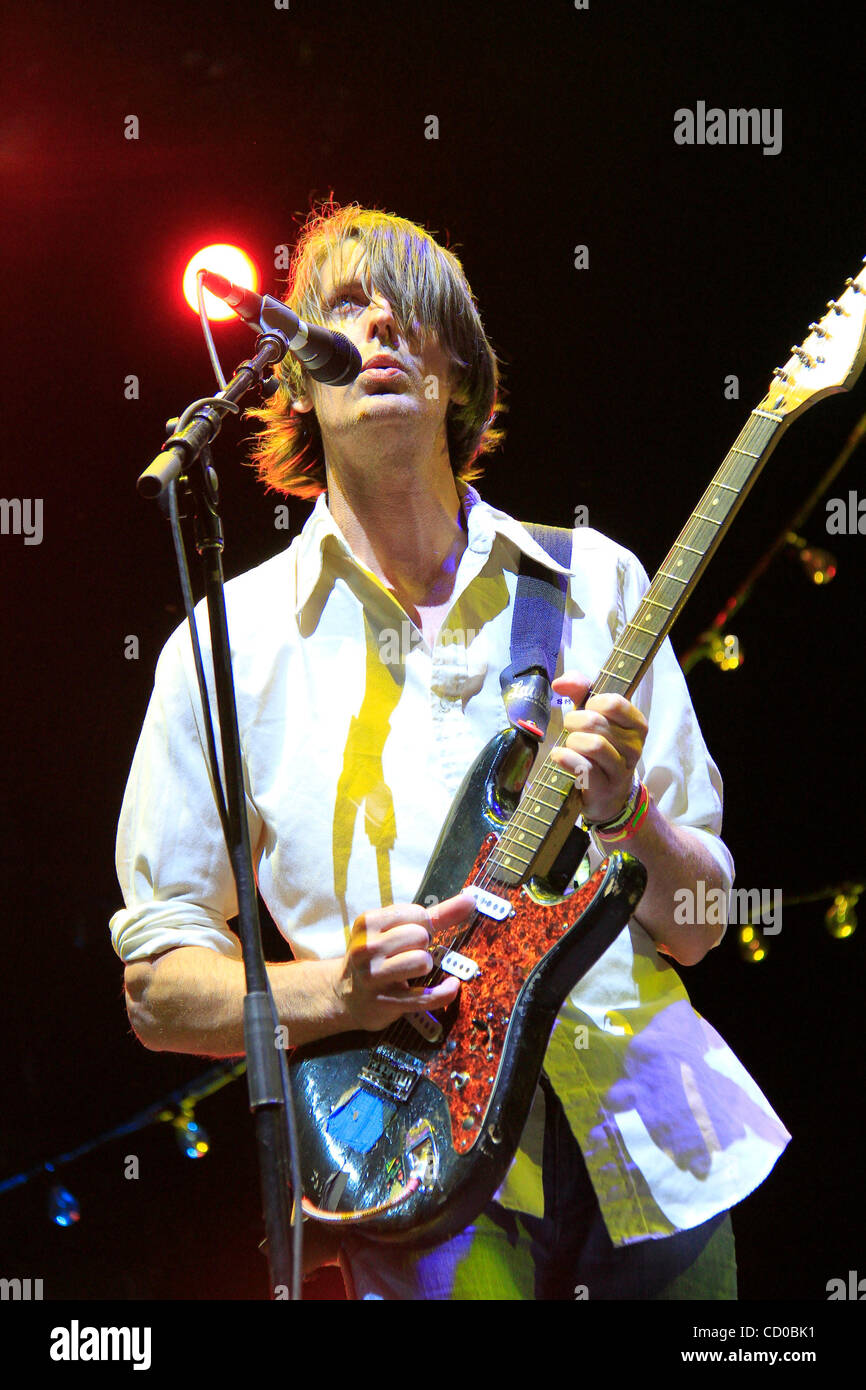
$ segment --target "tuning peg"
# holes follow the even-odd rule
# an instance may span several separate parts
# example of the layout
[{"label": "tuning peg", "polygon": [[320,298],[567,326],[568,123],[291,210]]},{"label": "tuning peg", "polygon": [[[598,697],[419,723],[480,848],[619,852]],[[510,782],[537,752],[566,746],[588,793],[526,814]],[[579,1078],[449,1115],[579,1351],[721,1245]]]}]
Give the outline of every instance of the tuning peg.
[{"label": "tuning peg", "polygon": [[837,315],[844,314],[847,316],[847,311],[835,301],[833,300],[827,302],[826,308],[834,311]]},{"label": "tuning peg", "polygon": [[783,382],[787,384],[793,384],[793,378],[780,367],[776,367],[773,372],[773,376],[778,377]]},{"label": "tuning peg", "polygon": [[845,282],[846,287],[849,287],[853,289],[855,293],[866,293],[866,289],[865,289],[855,281],[852,277],[848,277]]},{"label": "tuning peg", "polygon": [[790,350],[792,356],[796,356],[807,368],[811,368],[815,366],[815,359],[801,346],[793,346]]},{"label": "tuning peg", "polygon": [[823,328],[821,324],[813,322],[809,326],[809,330],[817,336],[824,338],[831,336],[825,328]]}]

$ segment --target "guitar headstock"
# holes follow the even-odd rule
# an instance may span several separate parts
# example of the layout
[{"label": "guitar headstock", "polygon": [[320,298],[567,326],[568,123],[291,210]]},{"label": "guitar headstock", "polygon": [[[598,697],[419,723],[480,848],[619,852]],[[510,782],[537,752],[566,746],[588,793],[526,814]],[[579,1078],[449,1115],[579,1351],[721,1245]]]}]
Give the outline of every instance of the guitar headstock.
[{"label": "guitar headstock", "polygon": [[847,280],[845,289],[839,299],[828,303],[826,315],[817,323],[811,324],[809,334],[798,347],[791,348],[792,355],[782,368],[777,368],[769,391],[759,407],[774,414],[792,417],[828,394],[851,389],[866,362],[866,264],[858,276]]}]

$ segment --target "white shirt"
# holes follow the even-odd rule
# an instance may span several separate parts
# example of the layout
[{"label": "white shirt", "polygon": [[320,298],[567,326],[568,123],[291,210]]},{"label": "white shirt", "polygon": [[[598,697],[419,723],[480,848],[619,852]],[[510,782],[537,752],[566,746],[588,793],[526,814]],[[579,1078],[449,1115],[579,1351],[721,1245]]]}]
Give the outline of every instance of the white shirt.
[{"label": "white shirt", "polygon": [[[343,956],[353,920],[364,910],[414,898],[444,819],[468,765],[506,722],[498,675],[510,660],[510,628],[521,551],[559,570],[519,523],[483,502],[472,488],[465,489],[468,543],[457,570],[452,605],[431,650],[389,591],[352,554],[321,497],[300,536],[283,552],[225,586],[251,837],[260,893],[297,960]],[[693,1010],[678,975],[634,919],[564,1002],[551,1037],[544,1065],[583,1151],[612,1240],[618,1244],[691,1228],[742,1199],[765,1178],[790,1137],[760,1091],[719,1035]],[[188,633],[185,624],[167,642],[157,666],[155,686],[127,784],[118,831],[117,868],[126,906],[110,919],[114,948],[126,963],[185,945],[204,946],[239,959],[240,943],[226,923],[237,913],[235,890],[204,757],[205,741]],[[721,779],[703,741],[679,665],[667,640],[633,698],[650,725],[638,773],[668,820],[692,829],[710,851],[730,889],[734,863],[721,839]],[[636,557],[592,529],[576,528],[559,669],[595,676],[649,584]],[[513,1166],[498,1197],[505,1206],[542,1216],[541,1157],[544,1098],[539,1090]],[[562,709],[554,706],[542,759],[562,733]],[[199,630],[210,681],[207,625],[199,609]]]}]

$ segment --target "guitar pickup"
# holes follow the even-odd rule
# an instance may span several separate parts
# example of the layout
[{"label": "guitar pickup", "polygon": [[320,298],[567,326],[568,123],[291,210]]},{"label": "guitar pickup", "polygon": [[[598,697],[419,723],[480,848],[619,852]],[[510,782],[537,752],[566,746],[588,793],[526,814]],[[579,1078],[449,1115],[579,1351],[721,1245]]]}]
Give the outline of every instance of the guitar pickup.
[{"label": "guitar pickup", "polygon": [[498,896],[474,884],[469,884],[463,889],[475,899],[476,910],[496,921],[501,921],[514,913],[514,908],[509,900]]},{"label": "guitar pickup", "polygon": [[470,958],[456,951],[450,950],[444,955],[439,963],[439,967],[442,971],[458,978],[462,981],[470,981],[480,974],[480,967]]},{"label": "guitar pickup", "polygon": [[430,1012],[417,1012],[404,1015],[412,1026],[427,1042],[436,1043],[440,1041],[443,1035],[443,1027]]}]

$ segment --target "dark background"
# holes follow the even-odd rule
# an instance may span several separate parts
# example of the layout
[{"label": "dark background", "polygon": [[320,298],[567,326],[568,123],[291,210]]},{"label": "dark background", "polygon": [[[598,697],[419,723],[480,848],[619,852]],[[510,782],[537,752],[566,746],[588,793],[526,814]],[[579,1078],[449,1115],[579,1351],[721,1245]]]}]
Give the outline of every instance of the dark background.
[{"label": "dark background", "polygon": [[[421,221],[459,251],[506,371],[508,438],[481,485],[487,499],[520,517],[567,525],[582,503],[592,524],[636,551],[652,574],[787,352],[866,254],[862,40],[840,4],[571,4],[350,3],[189,0],[176,4],[32,4],[3,21],[6,91],[0,134],[6,212],[4,497],[44,498],[44,542],[0,536],[3,573],[5,1074],[0,1180],[103,1132],[207,1068],[204,1059],[146,1053],[129,1033],[106,922],[121,902],[112,866],[115,822],[158,651],[179,617],[169,532],[156,507],[137,498],[134,479],[161,445],[164,420],[213,384],[197,321],[179,298],[180,273],[193,250],[216,239],[240,242],[260,265],[265,291],[280,292],[272,248],[292,241],[313,196],[360,201]],[[726,832],[742,885],[799,894],[864,875],[862,831],[862,535],[827,538],[822,502],[806,533],[835,552],[839,574],[826,590],[810,585],[790,557],[779,557],[734,625],[747,657],[741,671],[723,675],[704,661],[689,680],[706,738],[726,780]],[[824,903],[789,908],[762,966],[741,962],[735,932],[687,977],[693,999],[743,1059],[795,1136],[772,1176],[735,1214],[743,1299],[826,1300],[826,1281],[865,1267],[861,1184],[863,931],[837,942],[823,928]],[[0,1196],[3,1276],[44,1278],[46,1298],[261,1299],[266,1281],[251,1130],[241,1081],[199,1107],[213,1146],[204,1162],[186,1162],[165,1125],[104,1147],[61,1173],[82,1204],[80,1224],[63,1231],[45,1218],[47,1179]],[[673,635],[682,653],[809,493],[866,407],[863,383],[798,420],[771,460]],[[249,426],[226,425],[217,449],[232,575],[277,551],[273,504],[240,463]],[[783,150],[675,145],[673,112],[697,104],[783,109]],[[238,323],[215,329],[226,369],[249,353],[253,337]],[[830,494],[863,487],[861,451]],[[123,1179],[128,1153],[140,1156],[139,1181]],[[589,270],[573,268],[575,245],[589,246]],[[139,116],[140,139],[123,139],[126,115]],[[140,400],[124,399],[124,378],[140,377]],[[740,400],[725,399],[724,377],[739,376]],[[439,116],[439,140],[424,139],[427,115]],[[293,535],[310,507],[290,502]],[[127,636],[139,637],[139,660],[124,658]]]}]

